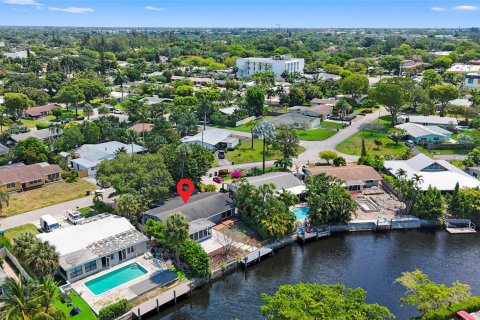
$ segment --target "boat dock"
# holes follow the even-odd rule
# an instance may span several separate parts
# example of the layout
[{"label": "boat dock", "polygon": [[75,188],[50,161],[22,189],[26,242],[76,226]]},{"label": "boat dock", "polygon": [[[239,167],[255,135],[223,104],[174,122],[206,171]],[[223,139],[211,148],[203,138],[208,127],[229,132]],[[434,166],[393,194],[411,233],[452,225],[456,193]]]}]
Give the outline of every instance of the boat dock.
[{"label": "boat dock", "polygon": [[310,239],[314,239],[318,240],[320,238],[325,238],[330,236],[331,234],[330,230],[322,230],[324,231],[316,230],[318,231],[310,232],[297,232],[297,241],[298,239],[301,243],[305,243],[305,242]]},{"label": "boat dock", "polygon": [[243,267],[247,267],[248,265],[256,262],[260,262],[262,257],[269,255],[273,253],[272,249],[268,247],[263,247],[258,250],[252,252],[242,258],[240,262]]},{"label": "boat dock", "polygon": [[192,289],[192,282],[184,282],[176,286],[145,302],[133,308],[131,311],[133,319],[137,319],[141,320],[144,315],[153,311],[155,311],[158,313],[161,307],[173,301],[175,305],[178,298],[190,293]]},{"label": "boat dock", "polygon": [[476,233],[476,225],[472,223],[469,219],[445,219],[445,230],[451,234],[467,234]]},{"label": "boat dock", "polygon": [[372,231],[390,231],[392,228],[392,222],[390,218],[390,220],[385,218],[380,218],[376,220],[374,230]]}]

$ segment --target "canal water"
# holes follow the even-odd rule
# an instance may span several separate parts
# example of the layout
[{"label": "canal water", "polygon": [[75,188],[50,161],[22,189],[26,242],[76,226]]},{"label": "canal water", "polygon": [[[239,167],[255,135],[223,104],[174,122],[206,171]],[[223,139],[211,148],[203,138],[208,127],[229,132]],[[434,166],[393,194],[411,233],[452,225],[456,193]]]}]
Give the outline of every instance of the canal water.
[{"label": "canal water", "polygon": [[400,306],[400,299],[404,292],[404,288],[393,281],[404,271],[411,271],[417,268],[428,274],[433,281],[450,284],[457,280],[469,284],[475,294],[480,294],[480,234],[460,235],[451,235],[444,231],[417,231],[407,230],[381,234],[367,233],[353,233],[338,235],[302,246],[295,244],[282,249],[260,263],[249,267],[246,272],[240,269],[195,291],[192,296],[150,319],[260,319],[261,293],[273,294],[280,285],[301,282],[309,282],[327,284],[343,283],[348,287],[361,287],[367,290],[367,301],[387,306],[395,314],[397,319],[406,319],[416,315],[415,308]]}]

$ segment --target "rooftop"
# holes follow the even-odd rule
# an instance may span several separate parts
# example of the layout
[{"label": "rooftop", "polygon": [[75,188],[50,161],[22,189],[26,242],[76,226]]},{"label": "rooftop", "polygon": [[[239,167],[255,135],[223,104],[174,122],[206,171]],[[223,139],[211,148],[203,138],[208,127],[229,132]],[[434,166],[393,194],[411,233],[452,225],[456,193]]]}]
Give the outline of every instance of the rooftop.
[{"label": "rooftop", "polygon": [[293,113],[288,113],[275,117],[268,119],[269,122],[271,122],[276,125],[281,124],[291,124],[295,123],[300,124],[306,124],[313,121],[317,120],[319,118],[305,116],[295,112]]},{"label": "rooftop", "polygon": [[295,194],[299,194],[303,192],[306,188],[304,182],[295,177],[292,173],[288,172],[272,172],[257,176],[249,177],[245,178],[248,182],[256,187],[266,184],[274,184],[276,188],[275,189],[276,191],[280,191],[284,189],[291,192]]},{"label": "rooftop", "polygon": [[173,213],[180,212],[184,214],[189,222],[201,219],[207,219],[210,217],[229,210],[233,209],[233,201],[226,194],[211,192],[204,192],[191,196],[186,204],[183,201],[179,196],[168,200],[162,205],[145,212],[145,215],[149,216],[153,216],[163,221]]},{"label": "rooftop", "polygon": [[24,133],[16,134],[12,134],[10,138],[14,141],[18,142],[26,139],[30,137],[34,137],[40,139],[40,140],[44,140],[48,138],[53,138],[59,136],[63,134],[63,132],[61,129],[58,133],[50,131],[50,129],[46,128],[48,129],[34,130]]},{"label": "rooftop", "polygon": [[432,135],[431,134],[440,136],[445,137],[452,134],[453,133],[449,131],[444,129],[437,126],[424,126],[419,124],[408,122],[410,123],[405,123],[398,125],[394,126],[397,128],[405,130],[408,134],[416,138],[428,135]]},{"label": "rooftop", "polygon": [[323,173],[329,176],[337,178],[345,182],[347,181],[370,180],[380,180],[382,179],[378,172],[373,168],[369,166],[363,165],[348,165],[350,166],[330,167],[315,167],[307,169],[309,173],[313,175],[317,175]]},{"label": "rooftop", "polygon": [[398,117],[401,118],[408,118],[410,122],[422,124],[424,123],[449,125],[457,125],[458,123],[457,119],[452,117],[429,116],[415,115],[402,115]]},{"label": "rooftop", "polygon": [[[132,153],[132,144],[125,144],[120,142],[114,141],[107,142],[98,144],[84,144],[75,151],[79,154],[79,158],[71,160],[77,163],[83,164],[87,164],[87,167],[91,166],[93,167],[101,161],[107,159],[113,159],[118,151],[124,148],[128,154]],[[142,151],[142,147],[133,143],[133,152],[137,153]]]},{"label": "rooftop", "polygon": [[148,132],[152,131],[154,127],[154,125],[149,123],[137,123],[127,129],[138,133],[142,133],[143,131]]},{"label": "rooftop", "polygon": [[57,106],[53,104],[46,104],[48,105],[38,106],[29,108],[24,112],[30,116],[34,117],[41,116],[43,112],[44,113],[51,111],[52,107],[53,108]]},{"label": "rooftop", "polygon": [[50,174],[59,173],[63,170],[57,165],[52,165],[45,162],[35,164],[29,165],[6,166],[0,167],[0,182],[3,184],[14,182],[24,183],[36,180],[41,179]]},{"label": "rooftop", "polygon": [[[203,139],[204,143],[215,146],[216,145],[221,142],[222,142],[231,136],[231,134],[229,131],[221,129],[210,129],[203,131]],[[189,143],[200,141],[202,141],[202,132],[199,133],[193,136],[187,136],[181,139],[182,142]]]}]

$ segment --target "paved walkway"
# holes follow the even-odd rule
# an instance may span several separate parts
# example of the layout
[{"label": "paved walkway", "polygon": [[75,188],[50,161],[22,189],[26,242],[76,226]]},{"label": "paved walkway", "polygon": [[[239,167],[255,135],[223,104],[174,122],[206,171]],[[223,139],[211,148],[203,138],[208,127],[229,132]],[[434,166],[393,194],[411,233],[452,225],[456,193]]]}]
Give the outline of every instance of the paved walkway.
[{"label": "paved walkway", "polygon": [[[15,215],[7,218],[0,219],[0,228],[7,229],[19,226],[28,223],[32,223],[38,226],[40,216],[44,215],[49,214],[58,219],[59,221],[64,219],[65,215],[65,210],[70,209],[74,209],[77,207],[81,208],[93,205],[93,196],[90,196],[70,201],[38,209],[20,214]],[[105,189],[104,195],[104,199],[107,200],[110,194],[114,191],[113,188]]]}]

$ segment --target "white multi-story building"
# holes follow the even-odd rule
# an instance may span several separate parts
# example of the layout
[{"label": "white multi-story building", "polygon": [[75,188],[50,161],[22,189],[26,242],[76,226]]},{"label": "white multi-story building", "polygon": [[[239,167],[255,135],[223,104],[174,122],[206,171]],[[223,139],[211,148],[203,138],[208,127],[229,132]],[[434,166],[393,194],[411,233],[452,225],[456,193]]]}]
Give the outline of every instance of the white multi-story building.
[{"label": "white multi-story building", "polygon": [[304,65],[305,63],[303,58],[293,58],[290,56],[275,56],[269,58],[255,57],[241,58],[237,59],[236,63],[237,71],[237,77],[242,78],[240,77],[250,76],[257,72],[269,71],[273,71],[278,79],[280,78],[282,73],[287,70],[289,73],[298,72],[303,74]]},{"label": "white multi-story building", "polygon": [[474,89],[478,89],[480,86],[480,73],[468,73],[465,77],[465,81],[464,83],[465,87]]}]

